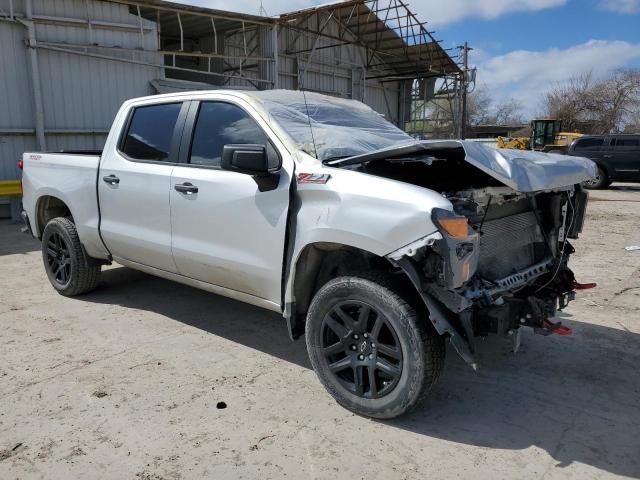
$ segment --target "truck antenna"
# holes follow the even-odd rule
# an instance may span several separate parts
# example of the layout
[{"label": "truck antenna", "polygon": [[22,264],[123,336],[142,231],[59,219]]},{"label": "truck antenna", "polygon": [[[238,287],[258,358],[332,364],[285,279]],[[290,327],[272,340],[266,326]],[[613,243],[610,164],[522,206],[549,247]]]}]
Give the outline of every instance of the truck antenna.
[{"label": "truck antenna", "polygon": [[309,127],[314,150],[316,158],[318,159],[319,154],[316,143],[313,130],[310,113],[308,104],[306,96],[306,92],[304,86],[304,74],[307,70],[305,69],[302,76],[299,76],[300,80],[300,90],[302,91],[303,95],[308,122]]},{"label": "truck antenna", "polygon": [[318,158],[319,152],[318,152],[315,139],[312,125],[311,120],[308,103],[306,97],[306,93],[304,89],[302,91],[307,115],[308,123],[310,129],[311,137],[313,144],[314,150],[316,157],[317,158]]}]

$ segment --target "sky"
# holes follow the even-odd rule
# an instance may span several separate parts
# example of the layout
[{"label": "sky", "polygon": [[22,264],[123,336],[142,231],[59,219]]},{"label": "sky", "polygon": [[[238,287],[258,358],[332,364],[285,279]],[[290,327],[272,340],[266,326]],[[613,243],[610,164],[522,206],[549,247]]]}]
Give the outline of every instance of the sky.
[{"label": "sky", "polygon": [[[470,64],[478,69],[477,83],[486,87],[495,100],[515,98],[524,105],[526,114],[532,116],[541,113],[544,92],[576,75],[589,72],[598,77],[624,67],[640,67],[640,0],[415,0],[407,2],[410,8],[428,27],[445,48],[453,48],[467,41],[473,49],[470,55]],[[182,0],[181,2],[213,8],[257,14],[260,7],[260,0]],[[315,5],[324,4],[328,0],[263,0],[263,5],[270,16]]]}]

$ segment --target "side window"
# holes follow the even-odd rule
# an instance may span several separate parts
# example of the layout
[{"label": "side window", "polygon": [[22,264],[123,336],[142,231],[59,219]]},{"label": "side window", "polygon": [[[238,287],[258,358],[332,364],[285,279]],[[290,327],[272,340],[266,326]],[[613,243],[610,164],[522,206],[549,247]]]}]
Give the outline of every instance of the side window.
[{"label": "side window", "polygon": [[182,104],[178,103],[172,103],[139,107],[135,108],[130,121],[126,135],[122,144],[121,151],[132,159],[143,160],[168,161],[173,133]]},{"label": "side window", "polygon": [[615,149],[622,151],[635,151],[640,149],[640,137],[617,137]]},{"label": "side window", "polygon": [[233,104],[221,102],[203,102],[200,106],[194,129],[189,162],[195,165],[220,166],[223,148],[226,144],[252,144],[267,145],[267,136],[251,116],[241,108]]},{"label": "side window", "polygon": [[575,151],[598,151],[603,144],[605,139],[599,138],[584,138],[582,139],[578,139],[574,148]]}]

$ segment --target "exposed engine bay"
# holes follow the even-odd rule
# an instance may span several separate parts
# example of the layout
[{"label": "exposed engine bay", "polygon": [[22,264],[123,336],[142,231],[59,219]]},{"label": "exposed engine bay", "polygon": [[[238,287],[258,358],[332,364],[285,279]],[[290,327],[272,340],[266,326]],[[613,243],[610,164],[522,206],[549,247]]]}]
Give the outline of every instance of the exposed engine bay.
[{"label": "exposed engine bay", "polygon": [[567,263],[574,250],[569,241],[581,232],[588,196],[580,184],[534,192],[519,192],[464,160],[466,152],[461,148],[375,160],[347,166],[360,172],[399,180],[439,192],[452,203],[454,212],[434,208],[432,218],[439,231],[391,254],[389,258],[408,274],[426,301],[433,324],[440,333],[450,333],[453,345],[464,358],[473,364],[474,337],[496,334],[514,335],[514,350],[519,346],[519,327],[530,326],[540,334],[561,333],[561,327],[550,320],[575,297],[576,280]]}]

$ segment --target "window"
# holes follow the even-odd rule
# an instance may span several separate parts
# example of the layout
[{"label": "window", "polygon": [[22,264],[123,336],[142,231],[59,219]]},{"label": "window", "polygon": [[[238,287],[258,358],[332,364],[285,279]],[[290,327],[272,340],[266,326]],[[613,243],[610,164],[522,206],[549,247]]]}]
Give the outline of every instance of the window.
[{"label": "window", "polygon": [[252,144],[267,145],[267,137],[258,124],[241,108],[233,104],[221,102],[203,102],[200,107],[194,130],[189,163],[196,165],[220,166],[223,149],[226,144]]},{"label": "window", "polygon": [[604,138],[585,138],[577,140],[574,149],[576,151],[598,151],[604,142]]},{"label": "window", "polygon": [[133,159],[143,160],[168,161],[173,133],[182,104],[178,103],[154,105],[135,108],[131,118],[128,130],[122,146],[122,152]]},{"label": "window", "polygon": [[640,149],[640,137],[617,137],[615,149],[625,151],[632,151]]}]

